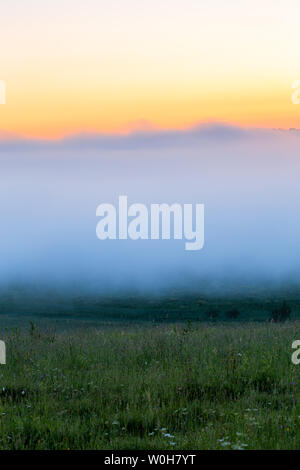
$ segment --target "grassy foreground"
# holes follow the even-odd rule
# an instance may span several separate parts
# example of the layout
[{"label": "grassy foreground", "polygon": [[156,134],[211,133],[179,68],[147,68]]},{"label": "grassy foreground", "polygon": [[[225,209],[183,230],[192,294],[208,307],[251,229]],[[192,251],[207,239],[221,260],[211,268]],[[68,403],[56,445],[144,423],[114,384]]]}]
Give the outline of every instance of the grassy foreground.
[{"label": "grassy foreground", "polygon": [[300,401],[299,378],[300,366],[291,364],[292,341],[300,338],[300,321],[283,324],[258,323],[190,324],[185,326],[171,325],[132,327],[121,326],[81,329],[57,333],[32,327],[26,331],[10,330],[0,338],[7,342],[7,365],[0,367],[0,449],[233,449],[300,449]]}]

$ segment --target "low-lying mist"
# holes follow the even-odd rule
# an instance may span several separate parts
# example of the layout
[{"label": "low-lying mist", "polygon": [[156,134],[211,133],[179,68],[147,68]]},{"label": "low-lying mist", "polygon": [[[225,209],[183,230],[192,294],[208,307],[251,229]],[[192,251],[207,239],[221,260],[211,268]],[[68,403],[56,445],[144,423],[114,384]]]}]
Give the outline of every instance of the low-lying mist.
[{"label": "low-lying mist", "polygon": [[[297,283],[300,272],[300,184],[300,136],[297,131],[247,130],[221,125],[206,125],[186,131],[136,133],[128,136],[81,136],[54,142],[7,140],[0,142],[1,214],[0,283],[1,289],[16,284],[98,293],[134,291],[155,294],[171,289],[227,289],[230,285],[241,291],[248,286],[275,286],[284,283]],[[184,251],[184,240],[99,240],[96,236],[96,207],[103,202],[117,205],[119,195],[127,195],[129,204],[138,202],[147,205],[158,203],[205,203],[205,245],[201,251]]]}]

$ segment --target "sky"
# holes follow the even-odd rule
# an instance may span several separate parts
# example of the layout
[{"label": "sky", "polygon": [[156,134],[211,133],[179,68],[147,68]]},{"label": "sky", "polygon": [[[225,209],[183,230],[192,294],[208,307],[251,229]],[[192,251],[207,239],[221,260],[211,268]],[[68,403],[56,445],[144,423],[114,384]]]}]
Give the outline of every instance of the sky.
[{"label": "sky", "polygon": [[299,15],[299,0],[151,0],[53,0],[47,3],[36,0],[11,0],[1,3],[0,54],[0,80],[5,81],[7,88],[6,105],[0,105],[0,136],[18,136],[41,139],[56,139],[77,133],[127,133],[134,129],[186,129],[199,123],[212,122],[228,123],[242,127],[300,127],[300,107],[291,103],[292,83],[300,78],[299,46],[300,40]]},{"label": "sky", "polygon": [[[299,279],[299,169],[300,132],[289,128],[300,129],[300,106],[292,103],[293,83],[300,79],[299,45],[300,41],[299,0],[56,0],[49,2],[34,0],[9,0],[0,6],[0,79],[6,83],[6,104],[0,104],[0,213],[1,217],[0,270],[0,285],[11,282],[56,283],[71,283],[104,289],[114,286],[153,289],[172,284],[190,286],[202,279],[221,283],[273,282]],[[116,204],[119,195],[127,195],[129,202],[149,205],[157,203],[205,204],[205,242],[203,250],[193,253],[184,251],[184,241],[147,240],[101,241],[96,237],[96,209],[101,202]]]}]

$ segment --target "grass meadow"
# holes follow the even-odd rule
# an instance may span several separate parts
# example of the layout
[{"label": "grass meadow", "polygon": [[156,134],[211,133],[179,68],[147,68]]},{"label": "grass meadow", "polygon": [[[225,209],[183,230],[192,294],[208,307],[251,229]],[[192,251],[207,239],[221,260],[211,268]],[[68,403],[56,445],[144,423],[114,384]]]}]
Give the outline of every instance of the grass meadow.
[{"label": "grass meadow", "polygon": [[300,449],[300,367],[291,363],[292,342],[300,337],[300,321],[292,320],[283,324],[264,322],[218,321],[151,324],[110,323],[78,325],[68,329],[56,329],[51,322],[47,325],[30,322],[22,328],[11,326],[1,329],[1,339],[5,340],[7,349],[7,364],[0,367],[0,449],[151,449]]}]

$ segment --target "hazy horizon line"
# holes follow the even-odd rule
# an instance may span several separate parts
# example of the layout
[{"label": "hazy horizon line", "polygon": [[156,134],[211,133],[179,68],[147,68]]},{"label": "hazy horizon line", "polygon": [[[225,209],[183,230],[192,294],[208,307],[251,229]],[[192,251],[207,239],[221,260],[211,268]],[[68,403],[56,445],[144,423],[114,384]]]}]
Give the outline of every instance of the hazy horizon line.
[{"label": "hazy horizon line", "polygon": [[144,144],[149,144],[152,138],[160,138],[162,144],[164,139],[167,139],[167,144],[170,145],[169,137],[177,139],[181,137],[209,137],[224,138],[228,137],[235,138],[239,138],[258,134],[263,135],[277,132],[289,135],[292,133],[300,133],[300,129],[291,127],[289,128],[284,128],[245,126],[224,122],[207,122],[197,123],[185,128],[173,128],[165,129],[152,126],[150,122],[148,127],[132,129],[128,133],[116,132],[115,133],[86,131],[68,134],[60,138],[48,138],[28,137],[17,134],[13,134],[0,130],[0,150],[12,150],[21,146],[24,150],[29,146],[31,151],[34,147],[38,149],[49,146],[54,148],[62,146],[69,146],[88,144],[103,144],[104,147],[113,148],[112,144],[121,143],[127,144],[134,140]]}]

